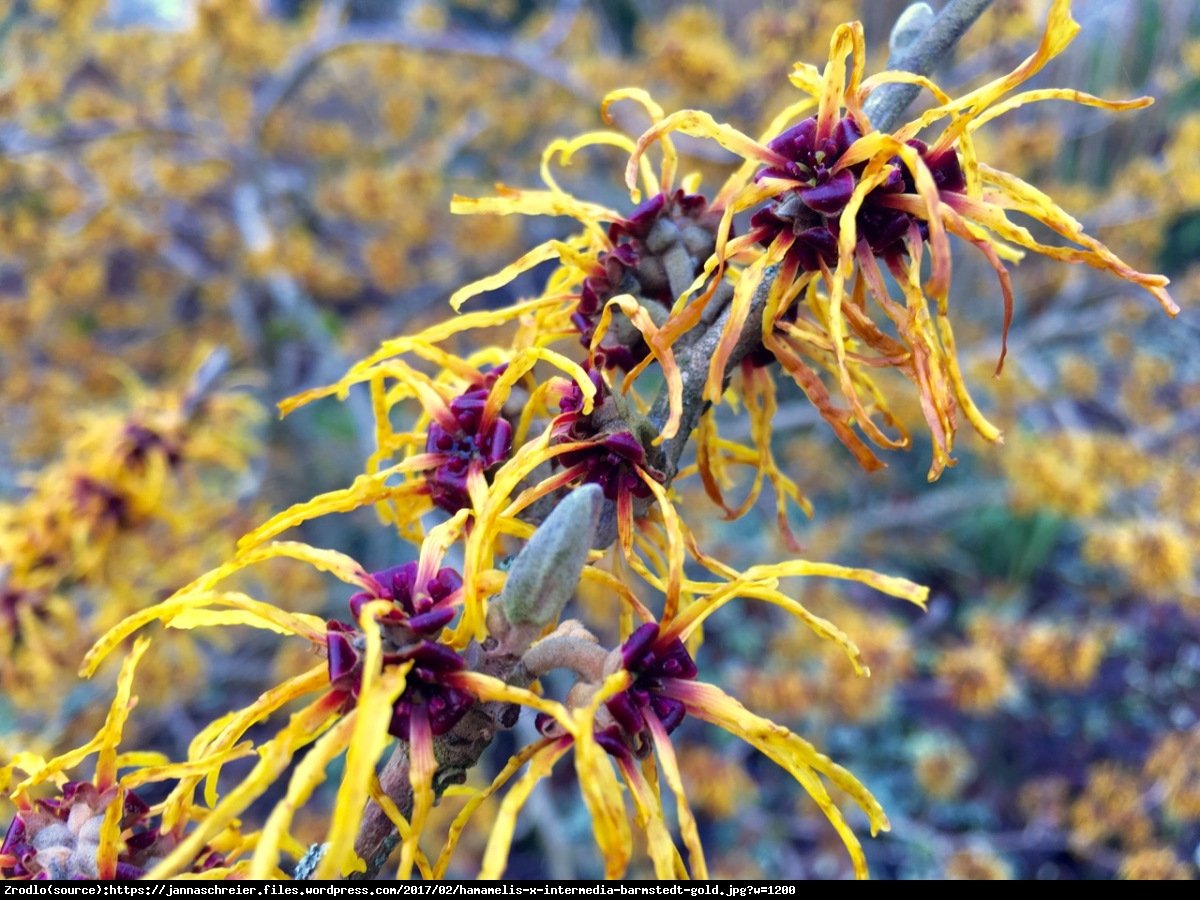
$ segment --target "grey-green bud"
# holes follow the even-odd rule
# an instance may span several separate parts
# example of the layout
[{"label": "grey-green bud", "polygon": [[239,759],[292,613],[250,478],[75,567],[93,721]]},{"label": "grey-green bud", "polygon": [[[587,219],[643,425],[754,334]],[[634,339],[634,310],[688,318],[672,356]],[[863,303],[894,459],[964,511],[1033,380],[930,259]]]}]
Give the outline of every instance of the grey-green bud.
[{"label": "grey-green bud", "polygon": [[589,484],[575,489],[565,496],[540,526],[513,562],[499,599],[508,622],[514,625],[530,625],[540,628],[557,621],[574,592],[594,541],[604,497],[599,485]]}]

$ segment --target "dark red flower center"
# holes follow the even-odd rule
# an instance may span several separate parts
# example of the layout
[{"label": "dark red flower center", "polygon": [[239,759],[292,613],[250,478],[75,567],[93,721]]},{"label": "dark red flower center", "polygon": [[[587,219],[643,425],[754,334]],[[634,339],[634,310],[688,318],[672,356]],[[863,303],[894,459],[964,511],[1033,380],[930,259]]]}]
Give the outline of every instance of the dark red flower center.
[{"label": "dark red flower center", "polygon": [[[846,117],[837,122],[828,137],[819,137],[816,117],[807,119],[772,140],[767,146],[787,159],[787,164],[761,169],[755,179],[778,178],[796,182],[796,187],[785,191],[752,217],[751,226],[761,243],[768,245],[783,233],[793,237],[787,260],[800,271],[815,271],[836,264],[841,216],[867,166],[866,160],[838,169],[837,162],[863,134],[851,117]],[[929,236],[926,223],[917,217],[886,205],[888,195],[916,192],[912,175],[899,158],[894,158],[887,179],[868,193],[855,219],[858,240],[867,244],[875,255],[885,257],[904,253],[903,241],[914,224],[924,240]],[[958,192],[965,190],[965,180],[956,152],[952,150],[933,156],[923,141],[909,140],[930,170],[939,191]]]},{"label": "dark red flower center", "polygon": [[[463,578],[453,569],[442,568],[424,584],[418,584],[419,566],[416,561],[375,573],[370,577],[380,586],[377,592],[358,592],[349,599],[350,609],[357,619],[364,605],[375,600],[392,600],[393,608],[378,616],[384,635],[383,669],[412,661],[404,692],[394,705],[389,734],[408,740],[413,710],[419,706],[426,711],[433,734],[440,735],[451,729],[474,704],[474,696],[445,683],[447,674],[463,670],[467,664],[457,652],[436,640],[436,636],[457,614],[454,606]],[[356,626],[335,620],[327,621],[326,639],[328,675],[332,688],[345,694],[345,710],[353,709],[361,692],[365,641]]]},{"label": "dark red flower center", "polygon": [[634,677],[631,686],[606,702],[606,708],[617,723],[596,734],[596,739],[611,755],[626,758],[631,754],[640,757],[649,753],[652,745],[646,719],[647,714],[653,714],[661,723],[668,734],[675,730],[685,718],[686,709],[683,703],[670,695],[665,683],[667,679],[694,680],[699,671],[680,639],[661,640],[659,626],[651,621],[639,627],[621,647],[623,666]]},{"label": "dark red flower center", "polygon": [[435,505],[452,514],[469,505],[467,486],[468,473],[473,464],[484,472],[508,457],[512,443],[512,426],[506,419],[498,415],[486,422],[483,414],[492,386],[506,367],[500,366],[485,375],[481,381],[450,401],[448,405],[453,424],[436,419],[429,426],[425,451],[439,457],[439,463],[427,477],[429,491]]},{"label": "dark red flower center", "polygon": [[[689,284],[715,249],[715,232],[720,215],[710,209],[706,197],[678,190],[670,194],[659,193],[643,202],[624,220],[611,225],[608,233],[614,249],[600,254],[596,265],[584,281],[572,322],[579,331],[582,345],[589,348],[605,303],[614,296],[626,293],[670,307],[681,287],[677,282],[685,278]],[[594,360],[597,366],[630,370],[649,354],[649,348],[639,335],[623,341],[606,339],[597,349]],[[682,270],[672,282],[672,266]]]}]

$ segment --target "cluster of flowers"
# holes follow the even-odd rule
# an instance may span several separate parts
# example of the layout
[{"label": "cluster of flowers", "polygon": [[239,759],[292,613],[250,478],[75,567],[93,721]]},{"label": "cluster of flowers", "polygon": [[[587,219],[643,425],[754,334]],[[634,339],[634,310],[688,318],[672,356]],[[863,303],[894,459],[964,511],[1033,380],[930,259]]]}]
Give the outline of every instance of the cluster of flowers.
[{"label": "cluster of flowers", "polygon": [[[949,321],[950,233],[966,238],[994,265],[1010,305],[1003,262],[1023,248],[1097,266],[1144,286],[1173,312],[1163,277],[1134,273],[1036,189],[978,161],[970,138],[975,127],[1022,102],[1058,97],[1111,108],[1130,107],[1066,91],[1040,91],[1000,98],[1038,71],[1076,32],[1065,0],[1056,0],[1042,45],[1016,71],[957,100],[904,72],[862,79],[863,38],[857,23],[836,30],[825,71],[798,64],[791,80],[807,95],[780,114],[764,139],[755,140],[693,109],[666,115],[642,90],[616,91],[604,104],[636,99],[654,121],[638,140],[604,131],[556,146],[562,160],[589,144],[617,145],[629,152],[628,185],[651,198],[628,216],[569,196],[547,175],[547,189],[455,202],[459,212],[573,215],[584,231],[534,249],[496,276],[468,286],[451,298],[455,307],[547,260],[559,263],[542,295],[501,310],[468,312],[415,334],[386,341],[337,383],[287,400],[283,411],[366,383],[376,412],[377,451],[353,485],[298,504],[243,538],[234,559],[110,630],[84,660],[87,673],[143,626],[251,625],[307,639],[326,660],[205,728],[175,772],[180,783],[160,808],[165,823],[194,822],[147,874],[163,878],[191,870],[311,743],[244,860],[226,854],[220,873],[265,877],[282,872],[281,851],[302,859],[296,873],[326,877],[378,869],[386,860],[389,829],[400,836],[399,878],[441,876],[474,810],[528,766],[503,797],[484,852],[482,875],[503,874],[519,811],[534,785],[570,752],[607,876],[622,876],[634,852],[626,790],[656,875],[705,877],[708,869],[670,735],[687,715],[713,723],[752,745],[794,777],[837,830],[860,877],[868,872],[862,847],[829,789],[831,784],[862,810],[873,833],[889,826],[879,803],[859,781],[789,729],[752,713],[701,675],[693,654],[708,617],[737,598],[779,606],[843,651],[855,674],[865,674],[857,647],[844,633],[778,588],[781,578],[819,576],[853,580],[920,605],[928,592],[905,579],[801,558],[737,570],[704,552],[671,495],[681,443],[696,432],[696,471],[717,502],[728,466],[748,464],[784,498],[803,499],[776,465],[770,445],[776,366],[796,381],[863,465],[881,464],[855,429],[883,448],[906,444],[876,422],[895,423],[869,373],[874,368],[896,368],[915,383],[934,441],[933,477],[949,462],[958,409],[989,439],[1000,435],[972,404],[958,368]],[[254,599],[221,583],[247,567],[280,556],[306,562],[350,584],[353,622],[328,622]],[[372,574],[346,554],[274,538],[305,520],[367,506],[420,547],[418,561]],[[518,751],[490,785],[472,794],[432,861],[420,847],[434,802],[476,762],[496,731],[512,724],[514,706],[536,710],[542,738]],[[673,131],[714,139],[747,160],[710,202],[700,197],[697,176],[678,177]],[[938,105],[893,134],[873,130],[861,107],[866,96],[884,82],[914,80],[932,90]],[[346,759],[326,840],[317,854],[304,854],[290,830],[294,816],[341,753]],[[258,751],[254,768],[221,798],[215,790],[220,769],[246,730],[302,697],[307,701]],[[622,640],[611,648],[563,612],[579,580],[607,590]],[[750,412],[754,447],[719,437],[711,410],[740,394]],[[1007,218],[1007,209],[1030,215],[1077,245],[1048,248]],[[448,349],[465,333],[510,335],[508,346],[488,345],[464,357]],[[534,684],[552,669],[574,673],[575,683],[561,700],[545,696]],[[637,378],[654,365],[664,386],[657,400],[639,394]],[[669,827],[659,776],[674,797],[684,861]],[[110,856],[128,840],[116,825],[103,832],[97,853]],[[396,431],[393,412],[408,402],[420,408],[413,430]],[[943,135],[926,147],[914,134],[945,118]],[[894,338],[870,317],[869,297],[896,328]],[[749,230],[735,236],[734,216],[752,210]],[[381,772],[376,767],[393,737],[402,742]],[[528,544],[510,569],[505,553],[522,539]],[[846,406],[838,406],[819,371],[827,371]],[[880,260],[897,280],[899,299],[883,279]],[[657,175],[646,159],[655,145],[663,158]],[[193,789],[207,778],[204,803],[192,803]],[[928,252],[933,275],[922,285],[921,262]],[[463,563],[443,566],[452,547]]]}]

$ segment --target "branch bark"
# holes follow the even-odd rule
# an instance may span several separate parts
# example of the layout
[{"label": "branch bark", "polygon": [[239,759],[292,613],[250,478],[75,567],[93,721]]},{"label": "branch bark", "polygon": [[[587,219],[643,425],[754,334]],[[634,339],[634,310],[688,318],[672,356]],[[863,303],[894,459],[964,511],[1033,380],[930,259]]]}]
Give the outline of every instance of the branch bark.
[{"label": "branch bark", "polygon": [[[950,0],[924,33],[893,55],[888,62],[886,69],[926,75],[945,60],[956,44],[971,26],[991,4],[993,0]],[[921,90],[918,86],[906,84],[888,84],[880,87],[871,94],[864,105],[864,111],[874,128],[881,131],[892,131]]]},{"label": "branch bark", "polygon": [[[728,305],[711,325],[677,357],[683,380],[683,413],[677,436],[663,443],[659,449],[669,482],[678,470],[679,461],[707,405],[702,396],[712,357],[731,313]],[[992,0],[951,0],[925,32],[889,61],[888,68],[927,74],[951,49]],[[379,871],[397,842],[396,832],[378,806],[371,802],[355,849],[366,862],[369,870],[360,877],[371,878]],[[867,110],[871,122],[880,130],[892,130],[919,90],[909,85],[884,85],[868,97]],[[474,765],[494,735],[496,722],[493,712],[480,733],[481,720],[469,714],[446,738],[470,748],[453,766],[453,777]],[[776,272],[768,269],[752,300],[747,320],[729,361],[731,369],[761,343],[763,313]],[[382,787],[406,817],[411,815],[412,795],[409,784],[407,747],[398,746],[380,776]],[[606,502],[597,531],[596,547],[607,547],[616,539],[615,506]],[[509,659],[507,671],[503,665],[489,673],[501,678],[530,681],[529,673],[518,659]],[[670,409],[664,386],[651,408],[650,421],[661,429]],[[490,51],[476,55],[493,55]]]}]

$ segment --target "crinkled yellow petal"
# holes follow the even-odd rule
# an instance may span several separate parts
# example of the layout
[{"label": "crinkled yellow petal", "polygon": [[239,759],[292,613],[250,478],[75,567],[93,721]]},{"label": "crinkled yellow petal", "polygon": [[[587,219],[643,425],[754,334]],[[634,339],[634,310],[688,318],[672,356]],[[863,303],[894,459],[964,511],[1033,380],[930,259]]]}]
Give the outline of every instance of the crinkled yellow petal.
[{"label": "crinkled yellow petal", "polygon": [[[562,190],[550,171],[550,163],[556,153],[559,158],[559,164],[565,167],[570,165],[573,157],[582,148],[600,145],[614,146],[632,154],[636,143],[626,135],[610,131],[591,131],[570,139],[555,139],[543,151],[540,169],[542,179],[551,190]],[[643,157],[641,169],[643,183],[650,194],[655,195],[661,192],[662,188],[648,161]],[[606,107],[602,102],[602,114],[606,114]]]},{"label": "crinkled yellow petal", "polygon": [[[432,870],[432,879],[441,880],[444,876],[463,830],[474,813],[485,802],[510,780],[514,774],[536,754],[540,752],[554,741],[549,738],[545,738],[521,749],[510,758],[488,787],[481,790],[472,790],[469,798],[464,806],[455,817],[448,830],[446,840]],[[443,795],[450,795],[448,789]]]},{"label": "crinkled yellow petal", "polygon": [[[354,853],[354,844],[369,796],[371,780],[375,777],[377,763],[391,739],[388,731],[392,716],[392,707],[405,688],[407,675],[413,665],[411,661],[382,672],[383,663],[381,629],[376,617],[391,605],[390,601],[372,601],[360,611],[359,622],[365,637],[362,681],[356,705],[358,716],[350,741],[341,782],[334,805],[333,821],[327,839],[326,851],[314,873],[316,879],[344,878],[354,871],[365,871],[365,865]],[[414,828],[421,828],[414,818]]]},{"label": "crinkled yellow petal", "polygon": [[675,797],[680,831],[685,845],[688,849],[693,878],[704,880],[708,878],[707,866],[695,818],[691,810],[674,750],[669,737],[661,722],[653,712],[649,710],[646,719],[665,778]]},{"label": "crinkled yellow petal", "polygon": [[823,78],[820,70],[814,64],[798,61],[793,64],[793,69],[788,78],[792,85],[811,96],[815,100],[819,100],[823,91]]},{"label": "crinkled yellow petal", "polygon": [[1062,52],[1078,33],[1080,25],[1071,18],[1070,0],[1053,0],[1039,47],[1013,71],[947,103],[929,110],[897,131],[895,136],[902,141],[910,139],[934,122],[954,113],[964,113],[946,131],[934,147],[938,149],[948,148],[974,117],[993,105],[1005,93],[1026,81],[1042,69],[1048,61]]},{"label": "crinkled yellow petal", "polygon": [[568,375],[580,388],[584,396],[583,414],[591,413],[597,389],[581,366],[559,353],[545,348],[533,347],[520,351],[512,360],[491,389],[482,414],[484,421],[493,420],[499,414],[513,387],[540,361],[548,363]]},{"label": "crinkled yellow petal", "polygon": [[633,796],[638,826],[644,831],[647,841],[647,851],[655,870],[655,877],[661,880],[673,880],[686,877],[686,871],[680,872],[681,866],[677,866],[678,853],[666,824],[660,798],[651,788],[643,776],[632,763],[622,761],[619,765]]},{"label": "crinkled yellow petal", "polygon": [[[218,767],[231,761],[253,755],[254,749],[250,742],[245,742],[227,750],[202,759],[175,763],[165,762],[161,764],[143,767],[121,777],[119,783],[125,788],[132,790],[142,785],[164,781],[198,776],[202,777]],[[118,765],[125,766],[124,753]]]},{"label": "crinkled yellow petal", "polygon": [[317,517],[353,511],[365,506],[420,489],[420,485],[397,485],[387,483],[397,474],[433,468],[438,462],[427,454],[419,454],[387,469],[370,475],[365,474],[357,476],[349,487],[323,493],[305,501],[293,505],[238,540],[238,551],[244,552],[285,531]]},{"label": "crinkled yellow petal", "polygon": [[598,223],[623,221],[623,217],[613,210],[601,205],[580,200],[560,191],[517,190],[501,185],[497,185],[498,196],[475,199],[454,195],[451,200],[451,212],[455,214],[472,214],[556,216],[567,216],[575,219],[595,234],[602,244],[607,244],[607,238]]},{"label": "crinkled yellow petal", "polygon": [[569,730],[573,729],[572,721],[565,708],[559,702],[541,696],[526,689],[511,685],[497,678],[480,672],[460,671],[444,675],[446,684],[459,688],[472,694],[482,702],[514,703],[534,709],[553,718]]},{"label": "crinkled yellow petal", "polygon": [[[639,160],[644,184],[651,196],[660,192],[670,192],[673,188],[678,162],[677,151],[669,137],[665,136],[660,140],[663,154],[661,182],[654,178],[643,158]],[[646,111],[653,123],[661,122],[664,116],[663,108],[651,98],[648,92],[640,88],[631,87],[610,91],[601,102],[601,115],[606,123],[612,124],[613,120],[610,111],[611,105],[623,99],[633,100],[641,105]],[[631,148],[631,153],[637,153],[636,148]]]},{"label": "crinkled yellow petal", "polygon": [[651,612],[633,592],[627,584],[610,573],[593,566],[585,566],[581,574],[581,580],[595,582],[606,588],[636,613],[641,622],[651,621],[655,618]]},{"label": "crinkled yellow petal", "polygon": [[615,124],[610,109],[613,104],[625,99],[633,100],[642,106],[650,117],[651,121],[656,123],[662,120],[665,114],[663,109],[645,89],[634,87],[627,87],[609,91],[602,100],[600,106],[600,114],[604,122],[610,125]]},{"label": "crinkled yellow petal", "polygon": [[857,82],[861,80],[862,52],[855,52],[857,47],[861,49],[863,41],[862,24],[858,21],[837,26],[831,40],[829,58],[822,76],[818,111],[817,136],[822,139],[831,136],[834,126],[841,116],[841,110],[847,99],[846,68],[845,56],[853,54],[853,65],[857,75],[851,86],[851,92],[857,89]]},{"label": "crinkled yellow petal", "polygon": [[741,575],[747,581],[764,580],[779,577],[830,577],[856,581],[867,585],[885,594],[906,600],[924,608],[928,598],[929,588],[902,577],[885,575],[869,569],[848,567],[830,563],[821,563],[796,559],[775,564],[752,566]]},{"label": "crinkled yellow petal", "polygon": [[[152,767],[165,766],[169,764],[169,758],[166,754],[156,751],[126,751],[118,754],[116,764],[118,769],[137,767]],[[125,784],[125,778],[121,778],[121,783]]]},{"label": "crinkled yellow petal", "polygon": [[558,257],[558,241],[552,240],[543,243],[528,251],[495,274],[476,280],[455,291],[451,296],[449,302],[452,308],[457,312],[467,300],[484,293],[496,290],[508,284],[517,277],[543,263]]},{"label": "crinkled yellow petal", "polygon": [[[377,776],[373,776],[370,783],[370,796],[382,810],[396,829],[402,840],[407,839],[411,833],[411,826],[401,812],[393,799],[384,793]],[[416,863],[423,880],[429,881],[434,880],[433,871],[426,856],[418,847],[416,858]],[[458,786],[451,786],[442,792],[444,797],[452,796]]]},{"label": "crinkled yellow petal", "polygon": [[[217,802],[217,784],[221,763],[211,763],[236,743],[252,725],[268,718],[271,714],[297,698],[327,687],[329,683],[327,664],[323,662],[306,672],[292,678],[264,692],[249,706],[221,717],[202,730],[189,745],[189,758],[202,760],[210,765],[205,792],[205,803],[212,808]],[[193,778],[183,778],[168,800],[168,809],[164,813],[164,827],[173,827],[177,820],[170,817],[171,809],[180,810],[182,803],[189,800],[201,773]]]},{"label": "crinkled yellow petal", "polygon": [[1028,215],[1067,238],[1083,246],[1085,251],[1075,251],[1071,248],[1050,248],[1031,240],[1021,240],[1028,232],[1004,221],[1010,233],[1006,234],[990,222],[984,223],[1006,238],[1052,257],[1084,262],[1096,268],[1110,271],[1118,277],[1142,287],[1155,297],[1168,315],[1175,317],[1180,309],[1165,289],[1169,281],[1165,276],[1137,272],[1104,245],[1086,233],[1079,222],[1068,214],[1043,192],[1014,175],[981,164],[980,169],[985,182],[995,185],[1000,189],[995,199],[1011,208]]},{"label": "crinkled yellow petal", "polygon": [[533,470],[543,463],[562,454],[588,446],[587,442],[571,442],[549,447],[550,431],[548,427],[543,434],[527,442],[513,453],[510,459],[492,474],[486,502],[476,512],[476,522],[468,537],[464,554],[463,614],[452,635],[443,639],[460,648],[472,639],[482,640],[485,635],[485,605],[478,574],[493,569],[493,558],[496,540],[501,531],[499,520],[511,494]]},{"label": "crinkled yellow petal", "polygon": [[[652,358],[658,362],[668,390],[669,413],[660,433],[653,441],[656,446],[666,440],[673,438],[677,434],[682,415],[682,374],[676,362],[670,343],[663,341],[659,329],[645,309],[632,295],[622,294],[608,300],[603,307],[590,348],[594,353],[610,326],[613,307],[620,309],[644,338],[651,351]],[[636,372],[631,374],[628,384],[636,377]]]},{"label": "crinkled yellow petal", "polygon": [[850,855],[857,878],[867,878],[867,864],[861,845],[818,776],[822,774],[848,795],[867,814],[872,834],[890,829],[887,818],[878,802],[862,784],[844,769],[819,752],[809,743],[782,726],[754,714],[712,684],[669,680],[663,692],[682,701],[692,715],[715,724],[754,746],[787,771],[804,787],[841,837]]},{"label": "crinkled yellow petal", "polygon": [[973,131],[1011,110],[1030,103],[1048,100],[1063,100],[1087,106],[1119,111],[1138,109],[1152,105],[1154,101],[1152,97],[1146,96],[1124,100],[1109,100],[1073,89],[1065,88],[1050,88],[1023,92],[994,105],[972,120],[968,126],[968,130]]},{"label": "crinkled yellow petal", "polygon": [[862,82],[860,92],[864,100],[875,89],[886,84],[910,84],[919,86],[931,92],[939,104],[948,104],[952,102],[952,98],[927,77],[913,73],[900,70],[887,70],[865,78]]},{"label": "crinkled yellow petal", "polygon": [[784,166],[787,161],[781,156],[728,124],[719,123],[708,113],[696,110],[682,110],[667,116],[655,123],[640,137],[627,165],[625,176],[626,185],[635,201],[640,199],[640,193],[636,188],[639,160],[650,144],[675,131],[694,136],[711,138],[723,147],[744,158],[753,158],[769,165]]},{"label": "crinkled yellow petal", "polygon": [[0,792],[7,793],[14,776],[14,772],[19,771],[29,774],[39,772],[47,766],[47,762],[44,757],[39,754],[27,751],[18,751],[12,755],[8,763],[0,767]]},{"label": "crinkled yellow petal", "polygon": [[340,717],[339,711],[344,701],[341,696],[331,692],[319,698],[292,716],[288,724],[275,737],[260,748],[261,758],[255,766],[195,827],[174,850],[151,870],[146,877],[152,880],[165,879],[188,867],[207,843],[269,789],[287,768],[298,750],[315,740]]},{"label": "crinkled yellow petal", "polygon": [[516,781],[501,803],[485,849],[479,879],[495,880],[502,876],[506,867],[517,815],[538,782],[549,776],[554,765],[572,746],[572,738],[565,736],[540,747],[532,754],[526,774]]},{"label": "crinkled yellow petal", "polygon": [[162,619],[165,626],[182,630],[206,627],[229,626],[248,626],[271,631],[284,635],[300,634],[314,643],[321,643],[324,639],[324,621],[318,617],[300,613],[285,613],[267,604],[260,604],[248,597],[233,599],[236,595],[224,593],[202,595],[188,600],[239,605],[242,601],[254,604],[254,609],[215,610],[211,609],[186,609],[174,615],[164,615]]},{"label": "crinkled yellow petal", "polygon": [[753,583],[745,584],[739,583],[693,604],[668,629],[667,634],[677,634],[683,640],[687,640],[707,618],[730,601],[737,598],[746,598],[762,600],[782,608],[799,620],[819,637],[830,641],[840,647],[846,655],[857,675],[868,675],[869,671],[862,663],[860,650],[851,638],[832,622],[814,614],[800,603],[777,590],[773,586]]},{"label": "crinkled yellow petal", "polygon": [[[269,879],[279,866],[279,854],[282,838],[288,831],[295,814],[307,803],[315,789],[324,782],[328,765],[349,746],[356,722],[361,718],[357,709],[350,712],[322,735],[293,770],[285,796],[274,806],[263,827],[251,861],[248,877],[252,879]],[[343,810],[335,806],[335,816]],[[329,855],[328,850],[322,858],[322,863]]]},{"label": "crinkled yellow petal", "polygon": [[[138,639],[123,662],[117,681],[115,696],[102,727],[92,739],[82,746],[37,765],[41,760],[33,754],[25,754],[8,766],[9,778],[13,767],[21,768],[28,776],[14,788],[14,799],[21,803],[29,789],[73,768],[93,753],[99,753],[93,782],[101,792],[116,783],[118,749],[125,723],[136,699],[131,696],[133,678],[137,664],[149,645],[149,640],[143,637]],[[28,766],[36,766],[32,771]]]}]

